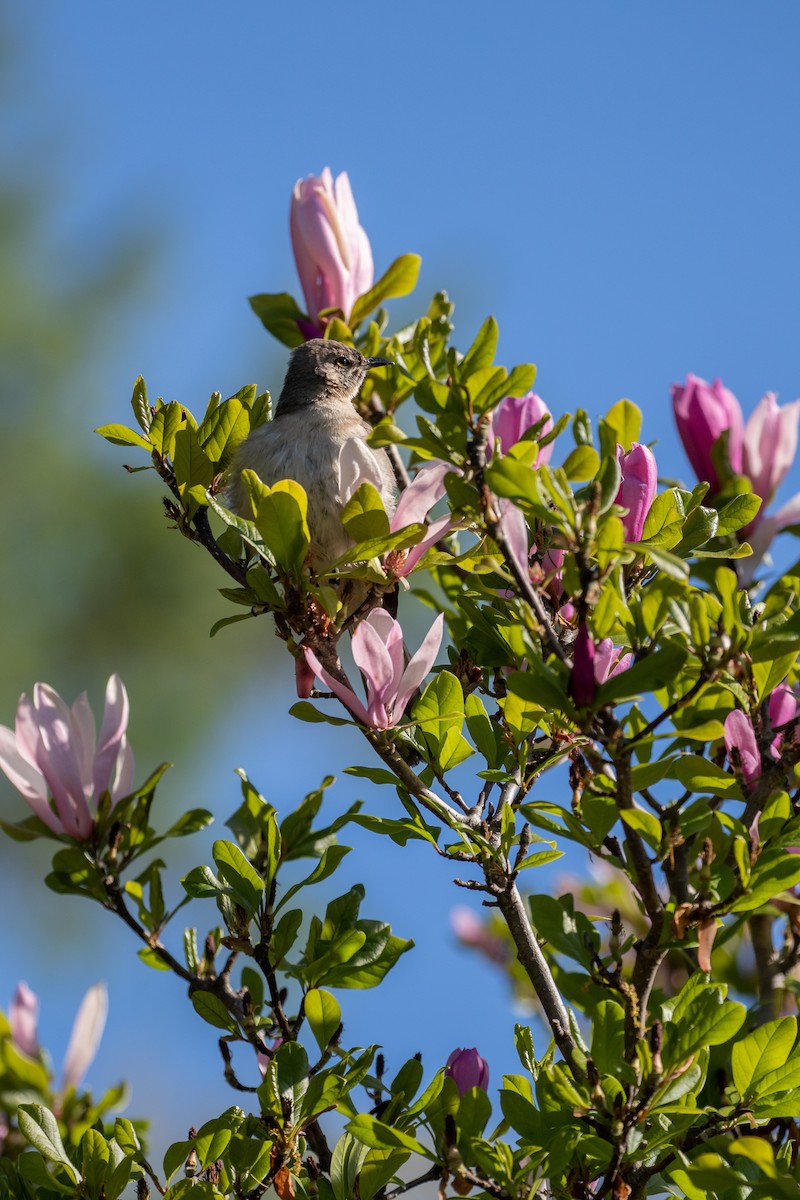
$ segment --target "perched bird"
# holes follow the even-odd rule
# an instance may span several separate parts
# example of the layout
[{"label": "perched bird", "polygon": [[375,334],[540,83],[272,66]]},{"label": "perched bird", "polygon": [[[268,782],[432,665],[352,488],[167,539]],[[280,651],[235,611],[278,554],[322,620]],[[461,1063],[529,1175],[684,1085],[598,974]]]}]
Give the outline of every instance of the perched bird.
[{"label": "perched bird", "polygon": [[293,350],[273,420],[257,427],[239,447],[234,461],[226,498],[231,510],[248,518],[252,514],[241,476],[243,469],[253,469],[268,486],[288,477],[296,481],[307,491],[310,554],[316,566],[325,566],[342,556],[353,543],[341,522],[342,507],[359,482],[367,480],[377,488],[389,514],[394,511],[396,483],[387,452],[365,446],[370,427],[358,414],[353,403],[369,369],[395,364],[381,357],[365,358],[357,349],[339,342],[317,338],[308,341]]}]

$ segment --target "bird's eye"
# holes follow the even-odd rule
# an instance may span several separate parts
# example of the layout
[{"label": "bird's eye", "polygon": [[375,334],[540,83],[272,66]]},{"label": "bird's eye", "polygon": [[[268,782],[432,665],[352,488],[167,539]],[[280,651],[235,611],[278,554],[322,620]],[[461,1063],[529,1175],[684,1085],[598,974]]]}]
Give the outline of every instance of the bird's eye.
[{"label": "bird's eye", "polygon": [[335,360],[335,364],[339,367],[345,367],[349,366],[349,362],[347,358],[343,356],[338,356]]}]

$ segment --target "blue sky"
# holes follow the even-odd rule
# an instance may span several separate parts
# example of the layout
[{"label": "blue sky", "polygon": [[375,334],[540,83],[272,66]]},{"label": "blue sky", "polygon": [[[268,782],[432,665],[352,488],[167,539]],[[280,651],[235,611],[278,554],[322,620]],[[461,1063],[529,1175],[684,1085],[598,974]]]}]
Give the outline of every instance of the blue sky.
[{"label": "blue sky", "polygon": [[[785,402],[800,395],[798,296],[800,153],[800,8],[789,2],[630,3],[368,4],[290,6],[242,0],[235,5],[119,0],[111,6],[73,0],[69,5],[27,6],[11,14],[19,96],[15,129],[41,146],[42,170],[61,202],[40,267],[55,287],[72,256],[99,262],[112,231],[143,226],[159,230],[158,266],[135,314],[98,345],[88,367],[106,398],[103,410],[74,408],[85,425],[87,453],[114,455],[89,432],[102,421],[127,420],[131,383],[141,371],[153,392],[200,408],[215,387],[227,394],[251,380],[278,390],[285,358],[248,310],[248,294],[298,289],[288,238],[288,203],[294,180],[324,167],[348,172],[379,271],[404,250],[423,255],[418,298],[395,305],[398,322],[423,311],[432,292],[444,286],[456,302],[456,344],[466,346],[489,311],[500,320],[500,361],[538,363],[537,390],[556,414],[581,406],[598,416],[622,395],[638,402],[663,475],[690,475],[671,423],[669,386],[689,373],[722,377],[748,413],[766,389]],[[13,977],[3,981],[2,1003],[19,974],[45,993],[44,1035],[62,1046],[83,987],[103,975],[112,989],[109,1031],[92,1078],[98,1090],[126,1073],[134,1078],[133,1113],[159,1102],[170,1139],[236,1098],[222,1087],[212,1033],[193,1020],[176,984],[139,966],[102,914],[48,897],[18,917]],[[515,1065],[504,981],[454,948],[448,930],[448,909],[462,900],[439,861],[364,837],[358,838],[361,860],[342,881],[367,883],[366,916],[385,916],[420,948],[400,962],[382,1005],[372,994],[341,996],[352,1041],[385,1040],[395,1062],[421,1048],[431,1070],[458,1044],[478,1044],[498,1073]],[[308,755],[309,731],[286,716],[285,680],[262,677],[254,652],[254,678],[243,682],[243,703],[209,735],[195,774],[187,769],[168,785],[174,800],[208,804],[223,818],[237,804],[233,766],[243,765],[279,807],[295,801],[327,772],[367,758],[358,744],[325,730],[317,759]],[[36,923],[80,925],[86,940],[65,939],[44,967],[36,947]],[[336,789],[332,812],[365,791],[347,781]],[[389,791],[365,798],[379,812],[392,805]],[[160,1019],[142,1036],[142,1014],[157,1005]],[[800,487],[797,469],[780,496]]]}]

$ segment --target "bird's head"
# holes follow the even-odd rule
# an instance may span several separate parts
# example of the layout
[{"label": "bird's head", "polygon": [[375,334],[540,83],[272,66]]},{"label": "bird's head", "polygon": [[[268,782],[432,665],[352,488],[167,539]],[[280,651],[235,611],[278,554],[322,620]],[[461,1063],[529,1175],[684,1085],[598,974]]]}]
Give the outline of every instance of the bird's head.
[{"label": "bird's head", "polygon": [[275,416],[320,402],[333,400],[349,403],[354,400],[369,370],[377,366],[394,365],[391,360],[379,357],[366,357],[353,347],[337,341],[321,339],[312,339],[297,347],[292,353]]}]

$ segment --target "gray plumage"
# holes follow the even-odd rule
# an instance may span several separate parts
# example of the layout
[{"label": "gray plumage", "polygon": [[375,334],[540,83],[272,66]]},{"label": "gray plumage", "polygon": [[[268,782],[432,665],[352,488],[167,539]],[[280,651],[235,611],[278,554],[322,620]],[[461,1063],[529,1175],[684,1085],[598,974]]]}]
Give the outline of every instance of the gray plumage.
[{"label": "gray plumage", "polygon": [[359,475],[376,486],[390,515],[395,505],[395,478],[386,452],[372,450],[364,444],[371,429],[352,406],[369,369],[393,363],[384,358],[366,358],[353,348],[337,341],[313,339],[296,348],[292,353],[273,420],[255,429],[237,450],[225,500],[235,513],[249,518],[252,513],[240,473],[247,468],[254,470],[266,485],[288,477],[302,485],[308,495],[308,520],[311,539],[310,553],[316,566],[327,565],[342,556],[353,543],[341,522],[342,492],[348,480],[340,478],[340,452],[347,441],[356,440],[346,453],[347,460],[357,459]]}]

